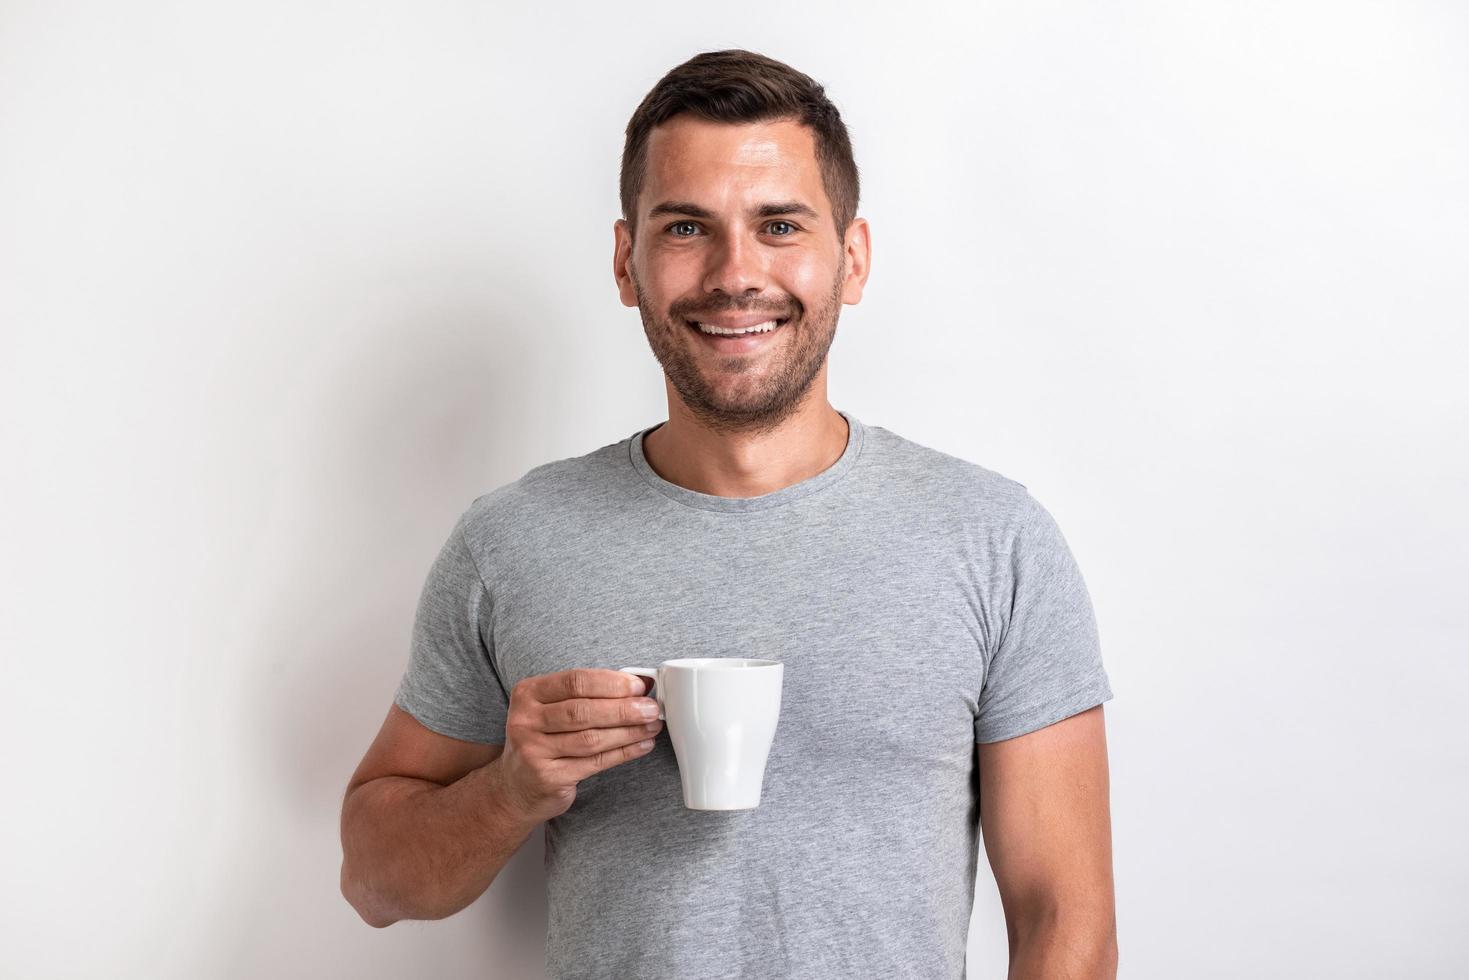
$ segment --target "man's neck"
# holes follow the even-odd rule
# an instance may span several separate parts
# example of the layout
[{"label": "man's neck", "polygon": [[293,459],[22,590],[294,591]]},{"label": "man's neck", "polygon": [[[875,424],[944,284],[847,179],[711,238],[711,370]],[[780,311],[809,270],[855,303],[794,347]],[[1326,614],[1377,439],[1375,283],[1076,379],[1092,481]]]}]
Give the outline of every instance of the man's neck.
[{"label": "man's neck", "polygon": [[831,467],[844,454],[850,433],[846,419],[823,398],[795,412],[773,430],[749,433],[718,433],[699,422],[680,402],[670,406],[670,419],[643,438],[642,452],[650,467],[665,480],[690,490],[721,497],[746,498],[771,493],[815,476]]}]

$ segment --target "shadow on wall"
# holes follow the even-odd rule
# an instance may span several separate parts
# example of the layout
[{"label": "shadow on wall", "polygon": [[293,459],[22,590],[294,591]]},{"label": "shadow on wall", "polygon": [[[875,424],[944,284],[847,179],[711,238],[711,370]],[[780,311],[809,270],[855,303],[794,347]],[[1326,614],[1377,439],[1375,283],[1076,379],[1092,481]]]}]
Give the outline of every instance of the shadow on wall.
[{"label": "shadow on wall", "polygon": [[250,784],[268,788],[273,799],[260,805],[262,825],[236,847],[227,930],[212,947],[238,975],[474,976],[542,977],[546,922],[542,832],[533,835],[476,903],[446,921],[398,923],[382,931],[368,928],[339,894],[340,806],[347,781],[383,720],[406,662],[414,612],[426,572],[457,517],[475,496],[518,476],[516,460],[535,456],[534,403],[553,362],[531,342],[533,324],[515,325],[488,303],[482,307],[365,326],[354,349],[343,349],[316,418],[302,418],[300,471],[290,473],[289,505],[303,508],[278,564],[278,590],[262,614],[244,722],[259,768]]}]

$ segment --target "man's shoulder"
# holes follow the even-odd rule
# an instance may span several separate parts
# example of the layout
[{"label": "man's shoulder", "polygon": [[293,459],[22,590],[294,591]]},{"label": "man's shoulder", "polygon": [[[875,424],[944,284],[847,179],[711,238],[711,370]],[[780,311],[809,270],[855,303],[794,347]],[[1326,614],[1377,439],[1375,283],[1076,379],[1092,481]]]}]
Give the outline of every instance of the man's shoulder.
[{"label": "man's shoulder", "polygon": [[617,481],[626,477],[626,457],[629,439],[625,438],[581,455],[563,458],[536,465],[517,478],[476,497],[462,515],[461,522],[467,536],[482,540],[492,537],[503,529],[518,529],[560,521],[565,515],[575,515],[579,520],[595,519],[597,508],[611,505]]},{"label": "man's shoulder", "polygon": [[1029,490],[1025,484],[992,468],[924,444],[880,426],[868,425],[867,438],[873,441],[874,474],[886,488],[908,500],[973,512],[977,509],[987,513],[1019,513],[1029,504]]}]

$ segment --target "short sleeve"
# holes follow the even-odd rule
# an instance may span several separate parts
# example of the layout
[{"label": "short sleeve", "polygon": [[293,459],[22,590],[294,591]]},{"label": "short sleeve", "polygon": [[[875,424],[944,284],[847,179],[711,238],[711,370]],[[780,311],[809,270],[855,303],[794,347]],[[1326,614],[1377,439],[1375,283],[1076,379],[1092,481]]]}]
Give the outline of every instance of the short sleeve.
[{"label": "short sleeve", "polygon": [[503,745],[509,698],[494,663],[490,615],[491,599],[465,540],[465,515],[461,517],[430,569],[417,606],[408,664],[394,699],[396,704],[429,729],[460,740]]},{"label": "short sleeve", "polygon": [[1013,738],[1042,728],[1111,699],[1112,693],[1101,655],[1097,627],[1090,597],[1078,566],[1057,524],[1048,511],[1027,493],[1020,508],[1008,561],[1000,560],[996,602],[1008,612],[997,644],[988,659],[974,726],[976,743],[988,743]]}]

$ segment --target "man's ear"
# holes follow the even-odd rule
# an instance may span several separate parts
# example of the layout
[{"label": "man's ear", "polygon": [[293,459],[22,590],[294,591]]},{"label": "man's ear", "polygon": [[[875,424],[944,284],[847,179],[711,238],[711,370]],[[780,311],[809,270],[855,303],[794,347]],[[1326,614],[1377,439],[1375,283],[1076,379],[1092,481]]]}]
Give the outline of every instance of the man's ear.
[{"label": "man's ear", "polygon": [[619,218],[614,221],[614,278],[618,285],[620,298],[624,305],[630,307],[638,306],[632,263],[633,240],[631,227],[625,219]]},{"label": "man's ear", "polygon": [[842,284],[841,301],[850,306],[860,302],[870,269],[871,246],[869,225],[865,218],[858,217],[853,220],[844,237],[844,249],[843,258],[846,270]]}]

